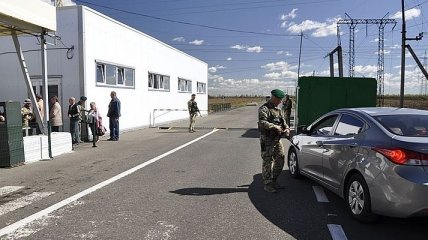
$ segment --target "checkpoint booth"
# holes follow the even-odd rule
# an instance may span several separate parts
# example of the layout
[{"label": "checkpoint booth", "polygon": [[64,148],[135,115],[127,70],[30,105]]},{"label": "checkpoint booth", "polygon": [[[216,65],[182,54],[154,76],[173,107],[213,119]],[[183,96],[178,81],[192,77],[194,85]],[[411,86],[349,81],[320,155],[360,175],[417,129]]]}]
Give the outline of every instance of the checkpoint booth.
[{"label": "checkpoint booth", "polygon": [[[39,128],[43,135],[26,137],[22,137],[22,123],[17,118],[16,113],[21,117],[21,108],[20,103],[14,103],[0,97],[1,106],[3,112],[6,116],[0,117],[1,122],[0,131],[3,131],[1,136],[4,146],[10,146],[3,148],[4,152],[0,153],[4,157],[10,159],[0,159],[0,163],[1,167],[13,166],[25,161],[34,160],[50,159],[55,155],[72,150],[70,136],[66,133],[59,134],[54,136],[56,139],[52,140],[53,135],[51,134],[49,126],[49,108],[47,61],[47,44],[46,37],[56,31],[56,7],[46,2],[39,0],[0,0],[0,36],[11,36],[19,62],[20,68],[24,77],[29,95],[32,105],[37,107],[35,94],[30,75],[19,40],[19,36],[24,35],[30,35],[40,39],[40,45],[43,89],[44,113],[44,118],[42,119],[38,108],[35,107],[33,113]],[[56,149],[52,149],[52,141],[56,144],[61,144]],[[24,154],[22,154],[22,144],[24,148]],[[8,81],[17,81],[15,78]]]}]

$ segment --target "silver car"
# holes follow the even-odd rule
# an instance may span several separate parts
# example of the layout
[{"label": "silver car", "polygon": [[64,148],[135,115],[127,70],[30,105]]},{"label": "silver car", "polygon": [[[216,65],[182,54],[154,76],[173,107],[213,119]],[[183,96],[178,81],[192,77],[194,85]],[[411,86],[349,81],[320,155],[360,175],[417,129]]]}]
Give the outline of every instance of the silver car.
[{"label": "silver car", "polygon": [[354,108],[336,110],[326,114],[307,127],[303,126],[298,128],[298,134],[291,139],[292,145],[289,150],[288,159],[289,170],[293,177],[305,176],[314,180],[343,198],[351,215],[361,221],[372,221],[379,215],[398,217],[428,216],[428,111],[400,108]]}]

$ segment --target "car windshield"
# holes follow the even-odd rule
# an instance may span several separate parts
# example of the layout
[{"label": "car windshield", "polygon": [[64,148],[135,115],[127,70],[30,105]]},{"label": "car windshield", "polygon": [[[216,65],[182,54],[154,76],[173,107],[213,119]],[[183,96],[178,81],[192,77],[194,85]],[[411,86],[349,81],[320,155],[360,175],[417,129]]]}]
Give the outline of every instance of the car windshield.
[{"label": "car windshield", "polygon": [[381,124],[389,131],[394,134],[402,136],[417,137],[428,137],[428,115],[384,115],[382,116],[374,116],[375,119]]}]

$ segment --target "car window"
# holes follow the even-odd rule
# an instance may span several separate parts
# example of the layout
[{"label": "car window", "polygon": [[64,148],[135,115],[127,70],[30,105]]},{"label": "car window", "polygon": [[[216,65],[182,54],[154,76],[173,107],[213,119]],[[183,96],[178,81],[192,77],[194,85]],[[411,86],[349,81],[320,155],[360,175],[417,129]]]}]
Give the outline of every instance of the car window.
[{"label": "car window", "polygon": [[346,114],[343,114],[341,117],[336,129],[334,135],[342,136],[346,136],[355,135],[361,132],[364,126],[364,122],[363,122],[357,118],[354,117]]},{"label": "car window", "polygon": [[402,136],[417,137],[428,137],[428,115],[413,115],[407,114],[405,115],[389,115],[375,116],[374,118],[390,132],[394,134]]},{"label": "car window", "polygon": [[334,116],[329,116],[323,119],[314,126],[311,130],[311,135],[328,135],[331,131],[336,120],[338,116],[336,115],[332,115]]}]

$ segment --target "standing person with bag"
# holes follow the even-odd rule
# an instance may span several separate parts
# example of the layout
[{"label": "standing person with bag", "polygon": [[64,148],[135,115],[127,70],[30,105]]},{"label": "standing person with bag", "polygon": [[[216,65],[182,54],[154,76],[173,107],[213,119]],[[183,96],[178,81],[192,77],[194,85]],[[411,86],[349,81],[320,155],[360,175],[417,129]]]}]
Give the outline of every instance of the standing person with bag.
[{"label": "standing person with bag", "polygon": [[98,110],[97,109],[95,102],[91,102],[90,104],[90,108],[88,114],[89,125],[93,135],[96,139],[95,140],[97,143],[99,140],[99,128],[102,127],[101,120],[101,116]]},{"label": "standing person with bag", "polygon": [[119,139],[119,119],[121,115],[121,103],[119,99],[118,100],[117,95],[115,91],[112,91],[110,94],[111,100],[108,107],[108,111],[107,115],[109,118],[109,123],[110,137],[107,141],[118,141]]}]

